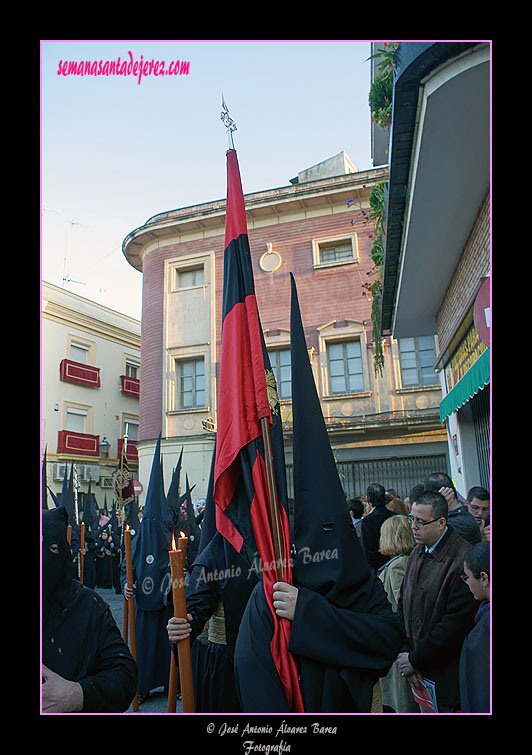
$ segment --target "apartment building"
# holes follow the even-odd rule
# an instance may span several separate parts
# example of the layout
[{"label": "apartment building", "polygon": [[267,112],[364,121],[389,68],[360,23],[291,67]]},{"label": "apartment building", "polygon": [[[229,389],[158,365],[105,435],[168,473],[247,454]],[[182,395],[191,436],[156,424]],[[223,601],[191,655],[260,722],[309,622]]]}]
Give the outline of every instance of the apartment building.
[{"label": "apartment building", "polygon": [[[384,368],[381,374],[374,370],[375,351],[370,299],[364,286],[373,267],[370,253],[376,231],[367,221],[370,192],[375,185],[387,181],[387,166],[358,172],[343,153],[301,172],[286,185],[244,196],[259,314],[281,401],[289,488],[291,484],[290,286],[289,273],[295,274],[309,354],[341,479],[347,495],[362,494],[370,482],[380,482],[404,495],[430,472],[448,468],[446,436],[439,419],[441,387],[432,366],[438,349],[436,338],[410,336],[402,340],[387,336],[384,343]],[[198,498],[206,495],[215,436],[222,300],[225,211],[225,199],[159,213],[126,236],[122,250],[129,263],[143,274],[143,308],[140,375],[142,386],[139,408],[139,479],[147,481],[157,437],[161,432],[164,476],[168,480],[183,447],[183,463]]]},{"label": "apartment building", "polygon": [[138,468],[137,444],[139,427],[140,361],[140,322],[50,283],[42,282],[41,356],[42,374],[41,411],[42,451],[46,450],[48,486],[56,495],[60,495],[64,474],[74,463],[79,487],[77,492],[80,509],[89,484],[99,506],[103,507],[105,499],[109,508],[114,500],[113,476],[116,470],[124,439],[127,434],[127,456],[130,469],[136,479]]}]

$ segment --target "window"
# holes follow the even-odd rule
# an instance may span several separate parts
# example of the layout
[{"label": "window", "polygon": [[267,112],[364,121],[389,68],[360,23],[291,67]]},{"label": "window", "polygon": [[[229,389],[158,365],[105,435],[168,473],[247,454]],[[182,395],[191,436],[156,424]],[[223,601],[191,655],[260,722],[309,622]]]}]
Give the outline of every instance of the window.
[{"label": "window", "polygon": [[350,240],[345,242],[332,242],[321,244],[319,246],[320,262],[323,263],[343,261],[344,260],[353,258],[353,248]]},{"label": "window", "polygon": [[176,287],[179,288],[191,287],[204,285],[204,267],[202,266],[186,269],[176,269]]},{"label": "window", "polygon": [[126,377],[137,379],[139,378],[139,370],[140,364],[129,361],[126,361],[125,366],[125,373]]},{"label": "window", "polygon": [[315,266],[331,266],[352,263],[358,260],[358,243],[356,234],[351,236],[340,238],[332,238],[312,241],[313,251],[313,260]]},{"label": "window", "polygon": [[139,424],[138,420],[126,419],[125,418],[124,423],[125,432],[127,433],[128,441],[138,441],[138,434]]},{"label": "window", "polygon": [[427,385],[438,383],[438,377],[432,366],[435,360],[434,338],[430,336],[422,337],[398,338],[401,373],[401,378],[403,387]]},{"label": "window", "polygon": [[277,385],[277,391],[279,399],[287,399],[291,398],[291,355],[289,349],[269,350],[270,361]]},{"label": "window", "polygon": [[70,359],[78,363],[84,364],[88,364],[88,359],[89,347],[84,345],[72,342],[70,344]]},{"label": "window", "polygon": [[330,394],[364,391],[364,380],[360,340],[347,341],[349,342],[331,343],[327,345],[329,384],[329,390]]},{"label": "window", "polygon": [[178,394],[178,408],[183,409],[205,406],[205,379],[204,358],[177,362]]},{"label": "window", "polygon": [[88,411],[69,407],[66,412],[66,430],[71,432],[82,433],[86,433],[86,420]]}]

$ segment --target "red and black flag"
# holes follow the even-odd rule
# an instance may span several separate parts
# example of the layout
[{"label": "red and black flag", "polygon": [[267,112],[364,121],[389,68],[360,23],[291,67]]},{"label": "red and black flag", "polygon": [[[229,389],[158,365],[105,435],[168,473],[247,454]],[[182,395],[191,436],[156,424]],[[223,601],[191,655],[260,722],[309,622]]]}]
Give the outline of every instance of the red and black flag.
[{"label": "red and black flag", "polygon": [[222,324],[216,448],[215,454],[213,496],[216,506],[217,529],[250,563],[258,553],[266,598],[273,617],[274,625],[271,653],[291,709],[299,712],[303,710],[294,657],[287,652],[291,624],[287,620],[278,618],[273,607],[273,585],[277,580],[276,563],[282,563],[282,580],[291,583],[290,540],[282,427],[275,381],[264,342],[256,300],[243,194],[236,151],[231,149],[227,151],[227,189]]}]

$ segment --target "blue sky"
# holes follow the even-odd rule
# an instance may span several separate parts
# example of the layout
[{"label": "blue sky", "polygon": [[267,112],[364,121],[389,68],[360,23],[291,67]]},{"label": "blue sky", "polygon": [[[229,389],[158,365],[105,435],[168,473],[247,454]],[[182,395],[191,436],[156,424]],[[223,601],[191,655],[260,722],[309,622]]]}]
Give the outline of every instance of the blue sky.
[{"label": "blue sky", "polygon": [[[140,320],[142,275],[127,264],[120,247],[126,235],[156,213],[224,198],[226,189],[225,154],[228,139],[220,117],[222,92],[237,127],[234,138],[239,158],[244,194],[286,185],[300,171],[344,150],[359,171],[371,168],[369,103],[370,41],[271,40],[75,41],[41,41],[41,194],[42,198],[41,269],[42,279],[60,286],[65,271],[70,280],[68,290]],[[58,75],[60,61],[130,61],[130,51],[133,61],[188,61],[189,75],[139,77]]]}]

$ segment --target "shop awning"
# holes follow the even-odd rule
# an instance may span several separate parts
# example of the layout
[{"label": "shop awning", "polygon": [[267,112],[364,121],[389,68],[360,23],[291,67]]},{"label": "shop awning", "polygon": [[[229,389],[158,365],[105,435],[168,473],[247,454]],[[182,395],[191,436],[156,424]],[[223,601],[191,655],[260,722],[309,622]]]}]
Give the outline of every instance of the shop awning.
[{"label": "shop awning", "polygon": [[448,394],[443,399],[440,404],[440,421],[443,422],[445,418],[457,410],[466,403],[481,389],[490,382],[490,350],[488,347]]}]

